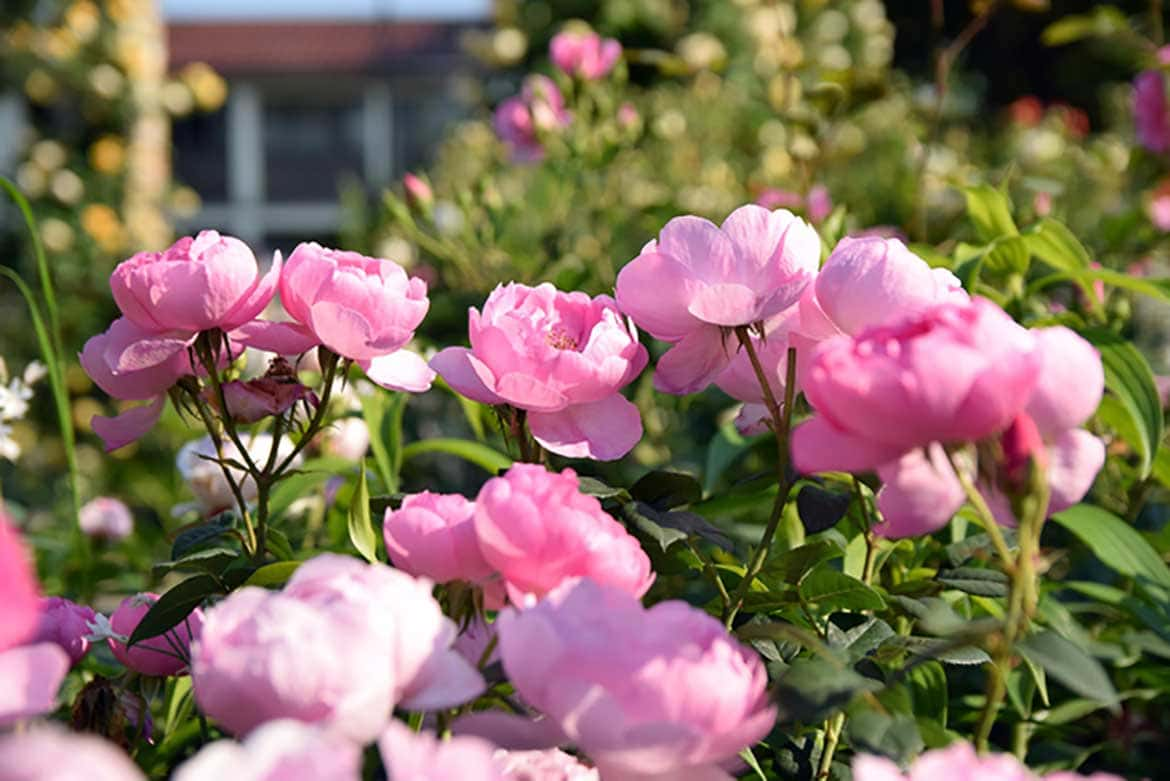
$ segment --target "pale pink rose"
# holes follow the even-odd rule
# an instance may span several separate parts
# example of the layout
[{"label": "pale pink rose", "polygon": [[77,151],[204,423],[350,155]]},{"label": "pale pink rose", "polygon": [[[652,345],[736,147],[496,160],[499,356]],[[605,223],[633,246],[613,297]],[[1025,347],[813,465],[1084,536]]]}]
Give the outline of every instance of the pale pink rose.
[{"label": "pale pink rose", "polygon": [[592,298],[581,292],[564,293],[547,283],[534,287],[513,283],[495,288],[485,303],[482,314],[473,308],[469,313],[470,349],[450,346],[434,357],[431,364],[458,393],[485,404],[506,404],[528,411],[527,422],[532,435],[544,448],[564,456],[614,460],[627,454],[642,437],[642,425],[638,409],[618,392],[635,379],[647,363],[647,353],[611,298],[603,295]]},{"label": "pale pink rose", "polygon": [[[50,641],[10,648],[0,652],[0,727],[49,713],[57,708],[57,694],[70,668],[70,657],[59,645]],[[0,779],[4,779],[2,763],[0,764]]]},{"label": "pale pink rose", "polygon": [[315,243],[302,243],[296,247],[284,266],[279,285],[282,305],[294,322],[254,322],[237,332],[244,344],[283,355],[300,354],[319,344],[339,355],[357,362],[373,382],[389,389],[416,392],[428,390],[434,375],[419,356],[405,349],[429,309],[426,284],[420,279],[408,276],[401,266],[390,260],[364,256],[359,253],[325,248]]},{"label": "pale pink rose", "polygon": [[3,618],[0,622],[0,651],[19,645],[30,639],[37,630],[41,609],[40,590],[32,560],[19,535],[13,527],[11,519],[0,503],[0,602],[3,606]]},{"label": "pale pink rose", "polygon": [[1133,93],[1132,97],[1134,121],[1138,143],[1151,152],[1160,154],[1170,150],[1170,118],[1167,113],[1167,107],[1165,79],[1161,71],[1155,70],[1147,70],[1138,74],[1133,83]]},{"label": "pale pink rose", "polygon": [[906,318],[942,301],[961,301],[967,298],[957,278],[946,269],[933,269],[897,239],[845,237],[837,244],[812,284],[805,291],[800,302],[801,330],[809,339],[818,340],[840,333],[858,335],[864,328]]},{"label": "pale pink rose", "polygon": [[563,95],[551,79],[542,75],[533,75],[526,80],[520,95],[503,101],[497,108],[493,117],[493,125],[499,138],[508,146],[512,159],[516,162],[535,162],[542,159],[545,151],[541,139],[541,134],[558,132],[571,124],[572,114],[565,109]]},{"label": "pale pink rose", "polygon": [[508,751],[500,749],[494,753],[494,762],[502,774],[503,781],[601,781],[597,769],[588,767],[571,755],[557,749],[551,749],[540,751]]},{"label": "pale pink rose", "polygon": [[381,639],[376,631],[340,611],[280,592],[245,586],[208,610],[201,636],[192,649],[192,681],[197,705],[234,735],[245,735],[267,721],[289,718],[316,725],[361,744],[370,741],[381,731],[393,708],[394,677],[389,660],[378,650]]},{"label": "pale pink rose", "polygon": [[89,648],[90,623],[95,621],[96,615],[93,609],[87,606],[80,605],[61,597],[49,597],[42,600],[40,624],[32,642],[51,642],[61,647],[69,656],[72,663],[77,664],[85,655]]},{"label": "pale pink rose", "polygon": [[324,553],[301,565],[289,581],[283,593],[363,628],[371,637],[366,643],[366,652],[381,660],[390,670],[394,685],[394,701],[402,707],[414,710],[431,710],[461,705],[476,698],[485,689],[485,682],[476,669],[452,647],[457,631],[455,624],[445,616],[431,594],[433,583],[425,578],[415,578],[380,563],[368,564],[352,557]]},{"label": "pale pink rose", "polygon": [[363,418],[351,416],[336,420],[323,431],[321,437],[321,451],[326,455],[351,461],[360,461],[366,454],[370,445],[370,434],[368,426]]},{"label": "pale pink rose", "polygon": [[100,539],[117,540],[126,539],[133,531],[133,517],[128,507],[118,499],[110,497],[97,497],[84,505],[81,509],[79,517],[80,528],[88,536]]},{"label": "pale pink rose", "polygon": [[173,777],[174,781],[290,781],[360,781],[362,760],[360,746],[299,721],[285,719],[268,722],[249,734],[243,743],[227,740],[219,740],[204,747],[193,757],[178,768]]},{"label": "pale pink rose", "polygon": [[823,185],[815,185],[809,191],[807,198],[807,213],[809,220],[815,224],[819,224],[831,214],[833,207],[831,195],[827,187]]},{"label": "pale pink rose", "polygon": [[146,781],[146,777],[130,758],[113,743],[91,734],[70,732],[60,727],[46,725],[0,737],[0,781],[75,781],[80,778],[89,781]]},{"label": "pale pink rose", "polygon": [[430,733],[416,733],[401,722],[395,720],[390,722],[378,740],[378,748],[385,768],[391,781],[480,781],[504,781],[505,777],[497,768],[493,758],[494,747],[486,741],[475,737],[456,737],[441,741]]},{"label": "pale pink rose", "polygon": [[1011,754],[978,754],[970,743],[959,741],[944,748],[927,751],[912,763],[907,773],[903,773],[891,760],[861,753],[854,758],[852,768],[854,781],[936,781],[944,778],[950,781],[1123,781],[1120,777],[1104,773],[1083,776],[1074,772],[1064,771],[1048,774],[1041,779]]},{"label": "pale pink rose", "polygon": [[[204,517],[210,517],[235,506],[236,500],[217,458],[216,450],[210,436],[185,443],[176,455],[176,467],[185,483],[196,498],[196,507]],[[241,439],[253,461],[258,464],[267,463],[273,444],[272,434],[262,433]],[[229,471],[239,486],[246,502],[252,502],[257,498],[258,490],[253,478],[242,470],[234,466],[228,466]],[[223,458],[241,465],[245,462],[243,456],[233,442],[223,442]],[[283,461],[292,451],[294,446],[290,438],[282,436],[277,446],[279,459]],[[302,464],[302,455],[298,454],[289,465],[294,468]]]},{"label": "pale pink rose", "polygon": [[142,252],[119,264],[111,275],[110,282],[115,301],[123,314],[141,328],[153,332],[198,332],[217,328],[229,331],[255,318],[272,299],[281,270],[280,258],[276,257],[269,271],[262,276],[253,252],[239,239],[206,230],[193,237],[183,237],[164,252]]},{"label": "pale pink rose", "polygon": [[760,191],[756,198],[755,203],[765,209],[772,210],[780,208],[789,209],[800,209],[804,204],[804,200],[800,194],[794,191],[769,187]]},{"label": "pale pink rose", "polygon": [[160,597],[156,593],[140,593],[123,600],[109,619],[110,627],[117,637],[108,638],[108,644],[116,659],[128,668],[144,675],[163,677],[185,674],[189,666],[192,640],[199,637],[203,624],[203,611],[198,608],[174,628],[159,636],[144,640],[128,647],[127,641],[143,618]]},{"label": "pale pink rose", "polygon": [[666,224],[657,241],[652,240],[619,273],[616,286],[618,306],[644,330],[673,345],[658,363],[654,380],[656,388],[667,393],[684,394],[703,390],[726,366],[730,359],[726,343],[726,329],[766,320],[794,304],[814,278],[820,258],[820,240],[814,229],[786,210],[770,211],[753,204],[737,208],[720,226],[695,216],[676,217]]},{"label": "pale pink rose", "polygon": [[[735,346],[734,354],[726,368],[715,379],[715,385],[732,397],[744,403],[735,422],[741,433],[752,435],[768,430],[769,413],[766,407],[763,391],[746,350]],[[790,345],[789,335],[800,327],[800,315],[798,306],[792,306],[764,322],[764,339],[753,334],[751,338],[774,398],[782,405],[785,396],[787,373],[787,352]]]},{"label": "pale pink rose", "polygon": [[[681,601],[662,602],[647,610],[627,592],[582,579],[564,584],[534,606],[521,611],[506,609],[498,618],[502,663],[519,696],[562,732],[560,740],[579,746],[605,779],[731,779],[722,767],[769,732],[777,715],[768,698],[766,670],[756,653],[733,639],[716,619]],[[491,720],[501,725],[513,721],[522,732],[532,733],[523,719],[494,713]]]},{"label": "pale pink rose", "polygon": [[482,488],[476,500],[474,525],[484,559],[500,573],[513,604],[524,604],[525,595],[542,596],[568,579],[585,576],[640,598],[655,581],[648,558],[635,538],[602,509],[597,498],[580,493],[576,474],[570,468],[556,474],[539,465],[516,464],[501,477],[490,479]]},{"label": "pale pink rose", "polygon": [[604,38],[593,32],[580,32],[570,31],[561,33],[553,37],[550,43],[550,58],[555,66],[565,74],[579,77],[586,80],[599,80],[610,72],[622,54],[622,47],[616,39]]},{"label": "pale pink rose", "polygon": [[384,518],[383,531],[388,556],[396,568],[413,575],[426,577],[440,583],[458,580],[479,584],[496,572],[485,560],[480,550],[474,524],[475,503],[458,494],[437,494],[426,492],[405,496],[398,510],[387,509]]}]

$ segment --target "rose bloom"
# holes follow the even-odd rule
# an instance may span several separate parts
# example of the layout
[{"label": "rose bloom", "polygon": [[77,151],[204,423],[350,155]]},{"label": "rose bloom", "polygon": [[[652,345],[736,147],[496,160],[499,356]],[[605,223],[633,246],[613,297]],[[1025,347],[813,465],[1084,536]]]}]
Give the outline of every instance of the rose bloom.
[{"label": "rose bloom", "polygon": [[387,509],[384,517],[383,530],[388,555],[395,567],[412,575],[428,577],[440,584],[457,580],[475,583],[487,580],[495,571],[486,561],[480,551],[474,523],[475,503],[458,494],[438,494],[425,492],[405,496],[398,510]]},{"label": "rose bloom", "polygon": [[326,455],[351,461],[360,461],[366,454],[370,445],[370,434],[368,426],[363,418],[350,416],[333,421],[321,434],[320,445],[322,453]]},{"label": "rose bloom", "polygon": [[925,752],[912,763],[908,772],[904,773],[889,759],[861,753],[854,758],[852,768],[854,781],[936,781],[944,778],[953,781],[1124,781],[1118,776],[1101,772],[1086,777],[1071,771],[1060,771],[1042,776],[1033,773],[1011,754],[978,754],[970,743],[960,741],[943,748]]},{"label": "rose bloom", "polygon": [[74,781],[79,778],[88,781],[145,781],[146,777],[130,758],[113,743],[91,734],[71,732],[57,726],[43,725],[21,732],[0,736],[0,781]]},{"label": "rose bloom", "polygon": [[401,779],[412,781],[504,781],[504,777],[498,769],[493,759],[494,747],[486,741],[475,737],[457,737],[441,741],[430,733],[416,733],[400,721],[392,720],[378,740],[378,749],[390,781]]},{"label": "rose bloom", "polygon": [[617,305],[642,329],[674,346],[659,360],[654,379],[657,390],[680,395],[702,390],[730,363],[726,329],[767,320],[795,303],[815,276],[820,257],[820,240],[815,230],[787,210],[772,211],[753,204],[738,208],[719,226],[696,216],[676,217],[618,275],[616,286]]},{"label": "rose bloom", "polygon": [[493,117],[493,125],[499,137],[508,147],[513,161],[524,163],[540,161],[546,152],[540,138],[540,134],[558,132],[571,124],[572,114],[565,109],[563,95],[552,80],[542,75],[534,75],[527,78],[520,95],[505,100],[497,108]]},{"label": "rose bloom", "polygon": [[[629,593],[582,579],[564,584],[534,606],[522,610],[506,609],[498,619],[502,663],[519,696],[562,732],[560,739],[577,745],[597,767],[602,778],[626,780],[676,778],[710,781],[732,779],[721,767],[770,732],[777,712],[768,699],[766,670],[756,653],[731,637],[716,619],[682,601],[666,601],[646,609]],[[493,724],[500,735],[509,723],[530,734],[525,718],[503,714],[478,715],[467,723]]]},{"label": "rose bloom", "polygon": [[579,77],[586,80],[598,80],[607,75],[613,68],[622,53],[622,47],[617,40],[610,38],[602,38],[594,32],[569,31],[560,33],[552,38],[550,45],[550,58],[555,66],[565,74]]},{"label": "rose bloom", "polygon": [[174,781],[291,781],[359,781],[361,777],[361,750],[358,745],[298,721],[289,719],[267,722],[251,733],[243,743],[227,740],[219,740],[205,746],[193,757],[178,768],[173,777]]},{"label": "rose bloom", "polygon": [[[176,466],[182,478],[195,496],[198,508],[204,517],[210,517],[220,512],[235,507],[236,500],[217,458],[215,448],[209,436],[186,443],[176,455]],[[253,461],[262,465],[268,460],[272,444],[272,436],[266,432],[243,440]],[[254,501],[257,496],[257,488],[253,479],[237,467],[228,467],[237,482],[246,501]],[[224,458],[243,464],[243,457],[233,442],[225,441],[223,445]],[[282,437],[278,446],[278,460],[283,460],[294,448],[292,441],[286,437]],[[303,460],[299,453],[290,465],[296,468]]]},{"label": "rose bloom", "polygon": [[69,656],[73,664],[77,664],[89,650],[90,623],[95,622],[96,614],[92,608],[80,605],[61,597],[50,597],[42,600],[40,623],[33,642],[51,642],[61,647]]},{"label": "rose bloom", "polygon": [[493,756],[495,764],[501,770],[504,781],[600,781],[600,776],[597,770],[586,766],[573,756],[557,749],[549,749],[541,751],[515,751],[497,750]]},{"label": "rose bloom", "polygon": [[605,512],[597,498],[580,493],[576,473],[569,468],[557,474],[539,465],[516,464],[503,475],[486,482],[476,500],[474,525],[484,559],[500,573],[513,604],[524,604],[524,595],[542,596],[568,579],[585,576],[640,598],[655,581],[649,559],[635,538],[620,524]]},{"label": "rose bloom", "polygon": [[1167,114],[1167,106],[1165,81],[1162,72],[1157,70],[1146,70],[1136,76],[1133,85],[1133,111],[1136,134],[1138,143],[1151,152],[1160,154],[1170,150],[1170,118]]},{"label": "rose bloom", "polygon": [[[740,432],[746,435],[758,434],[768,430],[769,413],[766,406],[763,391],[746,350],[737,348],[728,364],[715,379],[716,386],[733,398],[744,403],[734,423]],[[787,355],[790,344],[790,335],[800,327],[800,311],[795,305],[765,321],[763,338],[754,334],[750,337],[774,398],[781,406],[785,396],[787,376]]]},{"label": "rose bloom", "polygon": [[627,454],[641,438],[642,426],[638,408],[621,396],[619,390],[634,380],[645,366],[648,354],[609,296],[590,297],[580,292],[562,293],[547,282],[534,288],[514,283],[494,289],[481,312],[469,310],[470,348],[447,347],[432,359],[431,365],[458,393],[482,403],[511,406],[528,411],[527,422],[532,435],[544,448],[564,456],[614,460]]},{"label": "rose bloom", "polygon": [[0,504],[0,595],[3,599],[4,611],[4,620],[0,622],[0,652],[27,641],[37,630],[42,606],[39,587],[31,559],[2,504]]},{"label": "rose bloom", "polygon": [[110,497],[98,497],[84,504],[80,511],[79,520],[80,528],[87,536],[98,539],[123,540],[133,532],[133,517],[128,507],[118,499]]},{"label": "rose bloom", "polygon": [[128,647],[127,641],[143,618],[160,597],[156,593],[140,593],[123,600],[109,619],[110,629],[118,636],[109,638],[108,643],[116,659],[128,668],[144,675],[161,677],[179,675],[187,672],[192,640],[198,638],[203,624],[203,611],[198,608],[175,627],[162,635],[147,639]]}]

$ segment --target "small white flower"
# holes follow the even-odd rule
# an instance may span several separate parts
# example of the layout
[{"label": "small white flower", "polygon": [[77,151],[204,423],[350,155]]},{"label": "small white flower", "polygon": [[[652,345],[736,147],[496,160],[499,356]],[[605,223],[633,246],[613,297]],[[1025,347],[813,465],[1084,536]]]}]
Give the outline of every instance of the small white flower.
[{"label": "small white flower", "polygon": [[90,634],[87,638],[90,642],[99,643],[111,639],[124,644],[128,642],[128,636],[120,634],[114,631],[108,617],[101,613],[97,613],[94,620],[87,623],[87,626],[90,630]]}]

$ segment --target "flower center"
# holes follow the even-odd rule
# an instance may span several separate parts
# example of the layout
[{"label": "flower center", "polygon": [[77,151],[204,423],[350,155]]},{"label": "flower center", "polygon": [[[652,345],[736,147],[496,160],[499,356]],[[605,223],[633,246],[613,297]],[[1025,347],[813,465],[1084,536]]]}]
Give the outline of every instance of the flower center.
[{"label": "flower center", "polygon": [[578,350],[578,343],[576,339],[561,327],[555,326],[546,333],[545,340],[547,344],[556,349],[561,350]]}]

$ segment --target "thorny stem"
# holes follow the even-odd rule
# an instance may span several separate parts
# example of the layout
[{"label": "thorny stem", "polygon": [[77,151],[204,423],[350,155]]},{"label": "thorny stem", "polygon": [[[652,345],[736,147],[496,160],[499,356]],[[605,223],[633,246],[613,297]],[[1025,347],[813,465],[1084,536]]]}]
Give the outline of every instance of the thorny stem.
[{"label": "thorny stem", "polygon": [[1000,530],[999,525],[981,493],[972,482],[966,471],[957,462],[953,453],[948,453],[948,459],[952,468],[956,475],[968,501],[977,512],[980,522],[984,527],[992,542],[1007,574],[1013,575],[1015,568],[1015,560]]},{"label": "thorny stem", "polygon": [[247,533],[245,545],[253,555],[256,549],[256,536],[251,517],[247,508],[247,504],[240,486],[226,462],[223,447],[223,441],[215,421],[205,401],[197,391],[189,393],[202,420],[215,449],[217,458],[226,480],[239,508]]},{"label": "thorny stem", "polygon": [[[211,346],[212,338],[201,334],[196,344],[195,351],[207,373],[220,410],[223,429],[239,452],[242,460],[249,472],[254,478],[259,476],[260,472],[251,455],[250,451],[245,447],[236,430],[229,411],[223,387],[218,370],[218,359],[217,350]],[[230,342],[228,348],[230,358]]]},{"label": "thorny stem", "polygon": [[730,630],[752,584],[764,565],[774,536],[781,520],[791,487],[789,476],[789,439],[796,380],[796,348],[789,347],[787,353],[785,394],[783,408],[777,403],[747,327],[741,326],[734,329],[740,344],[745,351],[760,384],[765,403],[770,415],[777,445],[777,467],[778,493],[759,545],[755,552],[743,577],[735,591],[728,608],[724,612],[724,624]]}]

